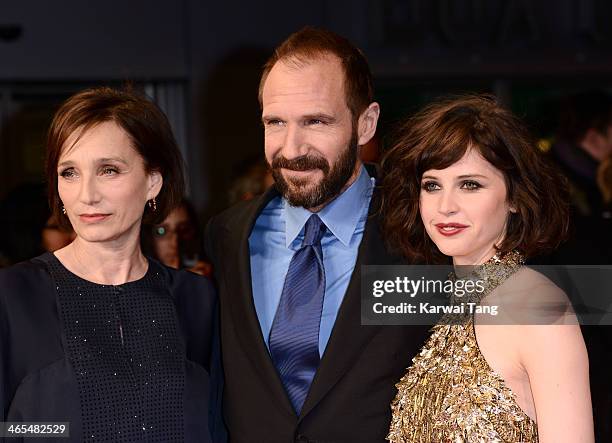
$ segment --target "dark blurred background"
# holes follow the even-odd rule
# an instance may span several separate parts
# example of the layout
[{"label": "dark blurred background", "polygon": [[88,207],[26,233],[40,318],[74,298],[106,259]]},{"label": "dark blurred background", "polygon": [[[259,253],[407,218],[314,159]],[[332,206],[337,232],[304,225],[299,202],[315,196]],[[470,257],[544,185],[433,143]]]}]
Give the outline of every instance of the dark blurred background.
[{"label": "dark blurred background", "polygon": [[470,91],[492,92],[500,97],[530,124],[546,149],[556,130],[559,101],[569,94],[586,89],[606,90],[612,88],[612,4],[604,0],[337,0],[300,2],[262,1],[214,1],[108,0],[102,2],[24,0],[0,3],[0,199],[23,183],[40,182],[44,135],[56,106],[69,95],[87,86],[132,84],[143,90],[166,111],[189,166],[190,197],[200,215],[212,214],[227,205],[227,190],[249,161],[255,161],[262,156],[262,138],[256,94],[260,68],[274,46],[292,32],[307,24],[325,27],[345,35],[365,51],[376,79],[376,95],[382,106],[381,136],[385,135],[394,122],[439,95]]},{"label": "dark blurred background", "polygon": [[[103,2],[22,0],[0,2],[0,266],[26,259],[71,238],[69,233],[60,233],[46,206],[42,174],[44,137],[54,111],[65,98],[88,86],[130,84],[150,96],[167,114],[187,163],[191,220],[202,225],[208,217],[236,201],[253,197],[270,182],[263,159],[263,138],[257,94],[260,68],[276,44],[304,25],[322,26],[344,35],[364,50],[371,64],[382,114],[377,141],[367,149],[367,158],[374,161],[396,122],[438,96],[463,92],[493,92],[527,122],[537,139],[539,148],[556,161],[572,182],[574,227],[572,240],[549,262],[611,264],[612,135],[612,115],[609,94],[612,89],[612,2],[603,0],[313,0],[306,2],[269,1],[107,0]],[[610,356],[597,355],[598,378],[608,380],[595,388],[609,387]],[[611,410],[612,393],[599,391],[596,410]],[[599,423],[600,437],[612,427],[612,417]],[[588,332],[591,342],[599,340],[598,332]],[[53,235],[41,240],[41,232]]]}]

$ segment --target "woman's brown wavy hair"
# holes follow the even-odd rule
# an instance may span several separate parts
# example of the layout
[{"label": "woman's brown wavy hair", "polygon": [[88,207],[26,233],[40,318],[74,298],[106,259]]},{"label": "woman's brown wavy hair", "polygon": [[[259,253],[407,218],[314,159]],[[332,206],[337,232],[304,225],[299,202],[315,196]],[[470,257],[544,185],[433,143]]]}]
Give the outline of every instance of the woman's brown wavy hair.
[{"label": "woman's brown wavy hair", "polygon": [[385,237],[390,247],[414,262],[438,263],[446,259],[427,235],[419,211],[422,173],[432,169],[445,169],[461,159],[469,149],[476,149],[482,157],[503,173],[506,185],[508,202],[517,212],[509,214],[506,236],[497,249],[502,254],[515,249],[530,257],[557,246],[566,238],[569,222],[568,191],[567,182],[538,150],[534,141],[520,120],[497,102],[492,95],[466,95],[435,102],[401,124],[391,147],[385,154],[382,161],[381,205]]}]

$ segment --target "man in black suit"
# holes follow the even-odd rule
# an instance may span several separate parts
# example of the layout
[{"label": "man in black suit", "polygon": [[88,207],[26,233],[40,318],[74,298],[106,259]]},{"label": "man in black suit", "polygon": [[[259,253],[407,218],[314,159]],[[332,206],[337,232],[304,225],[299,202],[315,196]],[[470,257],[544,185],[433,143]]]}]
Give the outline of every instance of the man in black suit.
[{"label": "man in black suit", "polygon": [[344,38],[324,30],[306,28],[290,36],[277,49],[264,68],[259,91],[265,135],[265,153],[277,185],[258,199],[236,205],[210,221],[206,234],[207,253],[213,262],[220,298],[221,353],[225,379],[223,398],[225,419],[231,442],[349,441],[354,442],[384,442],[390,420],[390,403],[396,392],[395,386],[426,336],[426,327],[361,326],[360,271],[362,265],[400,264],[401,260],[387,251],[380,234],[376,211],[374,181],[359,159],[359,151],[375,134],[380,108],[373,98],[371,73],[363,54]]}]

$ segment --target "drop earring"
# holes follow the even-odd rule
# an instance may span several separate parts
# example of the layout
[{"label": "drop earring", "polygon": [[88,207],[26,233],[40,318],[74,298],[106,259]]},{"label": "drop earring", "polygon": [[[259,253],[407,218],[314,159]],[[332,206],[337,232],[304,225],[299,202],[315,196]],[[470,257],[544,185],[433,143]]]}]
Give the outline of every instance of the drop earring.
[{"label": "drop earring", "polygon": [[63,215],[67,215],[67,212],[64,206],[62,206],[62,211]]},{"label": "drop earring", "polygon": [[155,196],[154,198],[148,201],[148,205],[152,210],[154,213],[157,209],[156,200]]}]

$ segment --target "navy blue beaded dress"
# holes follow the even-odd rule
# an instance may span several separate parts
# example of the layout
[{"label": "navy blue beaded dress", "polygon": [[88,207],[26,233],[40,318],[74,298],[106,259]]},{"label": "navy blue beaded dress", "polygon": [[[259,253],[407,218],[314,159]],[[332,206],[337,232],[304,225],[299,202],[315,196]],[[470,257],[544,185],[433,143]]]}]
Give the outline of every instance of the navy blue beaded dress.
[{"label": "navy blue beaded dress", "polygon": [[3,422],[70,422],[70,438],[48,441],[95,442],[208,442],[209,374],[213,335],[213,319],[216,301],[213,287],[207,279],[185,271],[176,271],[150,259],[146,275],[138,280],[115,286],[97,284],[84,280],[68,271],[53,254],[48,253],[34,259],[0,271],[0,405]]}]

